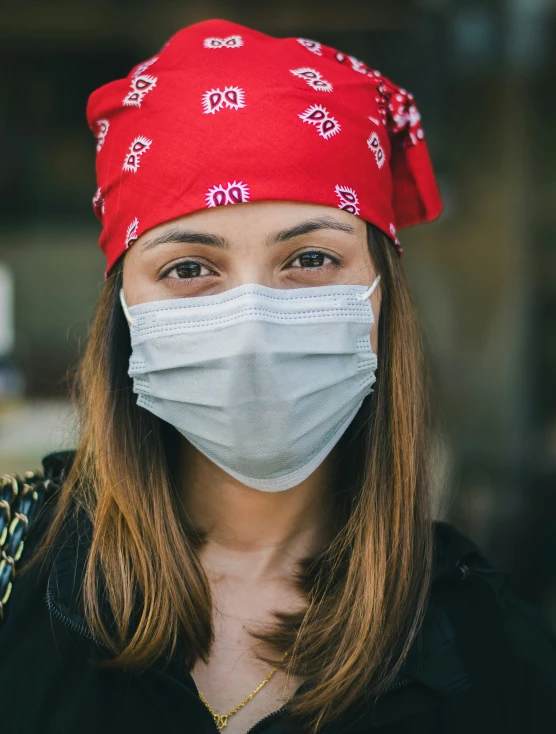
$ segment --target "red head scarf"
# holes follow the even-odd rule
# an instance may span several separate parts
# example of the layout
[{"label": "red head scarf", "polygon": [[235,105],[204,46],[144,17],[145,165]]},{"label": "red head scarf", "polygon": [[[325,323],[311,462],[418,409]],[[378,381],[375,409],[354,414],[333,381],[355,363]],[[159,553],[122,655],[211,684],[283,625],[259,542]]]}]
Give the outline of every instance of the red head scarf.
[{"label": "red head scarf", "polygon": [[226,20],[209,20],[177,31],[156,55],[132,69],[127,77],[104,85],[91,94],[87,106],[87,120],[97,140],[97,191],[93,199],[94,210],[103,225],[99,243],[108,260],[106,274],[126,249],[149,228],[200,209],[257,200],[282,200],[322,204],[342,208],[380,227],[399,247],[395,229],[435,219],[443,208],[413,96],[355,58],[311,40],[300,38],[275,38]]}]

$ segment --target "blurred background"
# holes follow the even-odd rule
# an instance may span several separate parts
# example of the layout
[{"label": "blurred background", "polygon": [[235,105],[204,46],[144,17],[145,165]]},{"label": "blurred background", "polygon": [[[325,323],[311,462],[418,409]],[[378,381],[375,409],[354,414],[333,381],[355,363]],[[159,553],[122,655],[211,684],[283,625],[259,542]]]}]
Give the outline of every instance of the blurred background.
[{"label": "blurred background", "polygon": [[103,280],[104,259],[96,245],[100,227],[92,211],[95,143],[84,118],[87,96],[99,85],[126,75],[132,66],[149,57],[180,27],[211,17],[227,18],[274,35],[313,38],[360,58],[415,95],[445,203],[445,212],[436,223],[400,232],[405,267],[415,292],[429,346],[431,370],[447,433],[437,452],[437,515],[452,522],[479,544],[493,563],[509,569],[518,593],[539,605],[556,628],[556,246],[556,128],[556,2],[548,0],[283,0],[279,2],[198,0],[97,0],[93,4],[68,0],[19,1],[4,8],[0,28],[0,138],[0,473],[37,468],[45,452],[74,445],[75,423],[68,399],[67,375],[76,364]]}]

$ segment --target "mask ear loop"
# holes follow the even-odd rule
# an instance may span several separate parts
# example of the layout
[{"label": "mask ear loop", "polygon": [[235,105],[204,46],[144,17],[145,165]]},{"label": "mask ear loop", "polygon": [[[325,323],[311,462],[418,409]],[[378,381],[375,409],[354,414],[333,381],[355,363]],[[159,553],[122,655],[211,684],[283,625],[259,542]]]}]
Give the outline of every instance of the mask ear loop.
[{"label": "mask ear loop", "polygon": [[369,289],[365,292],[361,294],[357,294],[356,297],[359,300],[363,300],[370,297],[376,288],[380,280],[380,275],[378,275],[373,282]]},{"label": "mask ear loop", "polygon": [[120,289],[119,295],[122,308],[126,317],[126,318],[130,324],[134,324],[136,322],[135,321],[131,316],[128,309],[127,305],[125,301],[123,289]]}]

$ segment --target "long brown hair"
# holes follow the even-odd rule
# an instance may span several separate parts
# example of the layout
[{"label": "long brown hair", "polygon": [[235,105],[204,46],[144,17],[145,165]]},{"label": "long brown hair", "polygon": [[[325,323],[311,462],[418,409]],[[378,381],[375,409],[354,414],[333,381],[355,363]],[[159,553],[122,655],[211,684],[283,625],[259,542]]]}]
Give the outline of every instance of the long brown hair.
[{"label": "long brown hair", "polygon": [[[286,673],[304,678],[309,688],[290,699],[289,711],[315,733],[364,696],[375,701],[395,678],[420,626],[426,606],[430,583],[433,537],[428,482],[429,430],[426,383],[420,329],[401,263],[389,239],[370,223],[367,227],[370,256],[381,279],[382,302],[379,323],[379,365],[375,388],[338,444],[337,481],[333,492],[338,520],[330,540],[317,556],[301,560],[295,582],[307,597],[306,610],[292,614],[277,613],[273,627],[252,632],[254,637],[266,641],[269,654],[260,658],[276,666],[286,649],[290,651],[281,667]],[[103,665],[139,671],[178,652],[190,671],[198,658],[208,663],[213,638],[211,589],[199,557],[204,533],[181,519],[174,472],[176,431],[136,404],[127,370],[131,350],[129,331],[118,300],[123,271],[120,263],[104,286],[78,377],[78,401],[81,423],[81,436],[72,468],[59,493],[41,553],[52,547],[69,512],[85,511],[94,528],[83,584],[84,614],[93,634],[108,650]],[[111,611],[112,625],[101,612],[100,588]]]}]

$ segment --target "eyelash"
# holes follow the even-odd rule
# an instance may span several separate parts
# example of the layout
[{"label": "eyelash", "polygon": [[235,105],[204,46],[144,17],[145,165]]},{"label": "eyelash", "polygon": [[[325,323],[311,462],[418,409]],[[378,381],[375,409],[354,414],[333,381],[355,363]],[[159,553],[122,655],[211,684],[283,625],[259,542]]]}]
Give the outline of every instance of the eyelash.
[{"label": "eyelash", "polygon": [[[169,277],[172,272],[185,263],[193,263],[210,270],[207,266],[195,260],[183,260],[169,268],[161,274],[160,278],[163,279],[185,281],[190,281],[208,277],[214,273],[208,275],[196,276],[189,278]],[[340,263],[338,259],[326,253],[316,250],[309,250],[298,254],[290,263],[289,268],[297,260],[305,255],[312,254],[322,255],[325,258],[327,258],[332,261],[332,266],[336,268]],[[321,265],[319,266],[311,267],[297,266],[291,269],[306,271],[315,271],[319,272],[331,266],[329,265]]]}]

